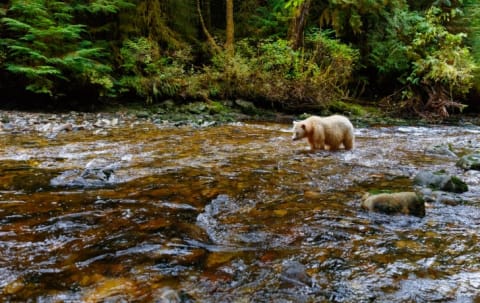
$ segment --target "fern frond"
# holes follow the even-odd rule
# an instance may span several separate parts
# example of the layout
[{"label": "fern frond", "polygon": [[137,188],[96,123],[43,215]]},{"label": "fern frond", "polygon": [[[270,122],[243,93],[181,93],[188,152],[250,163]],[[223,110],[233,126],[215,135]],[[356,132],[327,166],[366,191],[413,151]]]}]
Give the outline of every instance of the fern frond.
[{"label": "fern frond", "polygon": [[37,60],[45,62],[49,59],[43,54],[29,47],[27,47],[19,45],[12,45],[8,47],[12,52],[14,55],[19,56],[24,56],[28,57],[32,60]]},{"label": "fern frond", "polygon": [[50,75],[57,76],[61,75],[61,71],[54,67],[50,66],[37,66],[33,67],[29,66],[25,66],[10,64],[11,65],[7,65],[7,70],[13,73],[23,74],[28,77],[30,78],[34,78],[40,76],[45,76]]},{"label": "fern frond", "polygon": [[5,17],[1,19],[2,23],[3,23],[9,28],[13,31],[23,31],[27,32],[33,29],[34,28],[30,25],[24,22],[14,19],[6,17]]}]

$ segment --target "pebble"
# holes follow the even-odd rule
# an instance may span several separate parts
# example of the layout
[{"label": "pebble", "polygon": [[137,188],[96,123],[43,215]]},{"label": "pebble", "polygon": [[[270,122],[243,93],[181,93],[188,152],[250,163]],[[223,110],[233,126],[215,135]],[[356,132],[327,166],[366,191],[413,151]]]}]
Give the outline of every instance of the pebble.
[{"label": "pebble", "polygon": [[96,129],[100,134],[107,133],[105,129],[116,127],[126,124],[134,123],[137,119],[135,114],[127,114],[119,112],[115,113],[82,113],[74,112],[54,114],[30,113],[11,111],[0,111],[0,131],[8,133],[26,133],[31,132],[44,133],[46,137],[55,138],[58,133],[85,130],[92,130]]}]

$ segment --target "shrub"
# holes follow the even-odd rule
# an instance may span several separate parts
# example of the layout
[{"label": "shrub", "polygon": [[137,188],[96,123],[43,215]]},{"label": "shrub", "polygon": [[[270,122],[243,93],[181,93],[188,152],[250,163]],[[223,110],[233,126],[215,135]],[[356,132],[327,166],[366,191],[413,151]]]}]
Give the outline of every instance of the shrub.
[{"label": "shrub", "polygon": [[213,59],[213,66],[204,70],[208,77],[208,85],[221,92],[221,96],[225,98],[238,97],[254,100],[259,100],[278,108],[294,111],[323,108],[331,101],[347,96],[347,86],[358,57],[357,51],[328,37],[325,33],[318,31],[307,36],[307,43],[312,46],[312,50],[293,50],[287,41],[280,39],[255,42],[250,40],[239,41],[236,46],[236,52],[234,56],[218,55]]},{"label": "shrub", "polygon": [[175,52],[171,55],[162,54],[157,44],[144,37],[133,40],[128,40],[124,41],[121,51],[122,61],[122,76],[118,82],[120,93],[124,93],[130,92],[145,99],[146,103],[151,103],[155,99],[162,98],[175,97],[183,95],[187,85],[187,74],[185,70],[185,64],[191,60],[189,48]]},{"label": "shrub", "polygon": [[448,116],[448,110],[453,108],[462,109],[463,105],[457,101],[463,98],[472,87],[475,65],[472,57],[464,42],[466,35],[460,32],[455,34],[448,31],[444,23],[458,13],[455,9],[445,11],[432,5],[424,14],[417,11],[409,11],[408,8],[396,9],[389,13],[384,13],[384,28],[374,31],[369,35],[368,44],[371,50],[369,57],[370,64],[376,67],[380,75],[390,80],[393,75],[404,86],[398,95],[397,100],[402,102],[400,107],[408,110],[412,110],[421,116],[428,119],[441,119]]}]

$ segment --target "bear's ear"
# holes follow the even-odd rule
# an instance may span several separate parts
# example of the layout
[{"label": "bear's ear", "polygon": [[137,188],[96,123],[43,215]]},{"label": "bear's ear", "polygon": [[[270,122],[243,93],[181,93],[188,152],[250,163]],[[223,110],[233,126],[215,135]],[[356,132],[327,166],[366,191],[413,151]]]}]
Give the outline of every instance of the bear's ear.
[{"label": "bear's ear", "polygon": [[296,125],[298,122],[297,121],[293,121],[293,125]]}]

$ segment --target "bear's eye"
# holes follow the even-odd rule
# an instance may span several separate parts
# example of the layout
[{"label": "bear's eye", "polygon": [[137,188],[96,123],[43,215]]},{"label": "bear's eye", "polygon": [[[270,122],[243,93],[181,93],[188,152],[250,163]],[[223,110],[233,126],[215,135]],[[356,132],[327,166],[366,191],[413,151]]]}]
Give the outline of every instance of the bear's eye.
[{"label": "bear's eye", "polygon": [[305,130],[306,129],[306,125],[305,124],[301,124],[301,128]]}]

